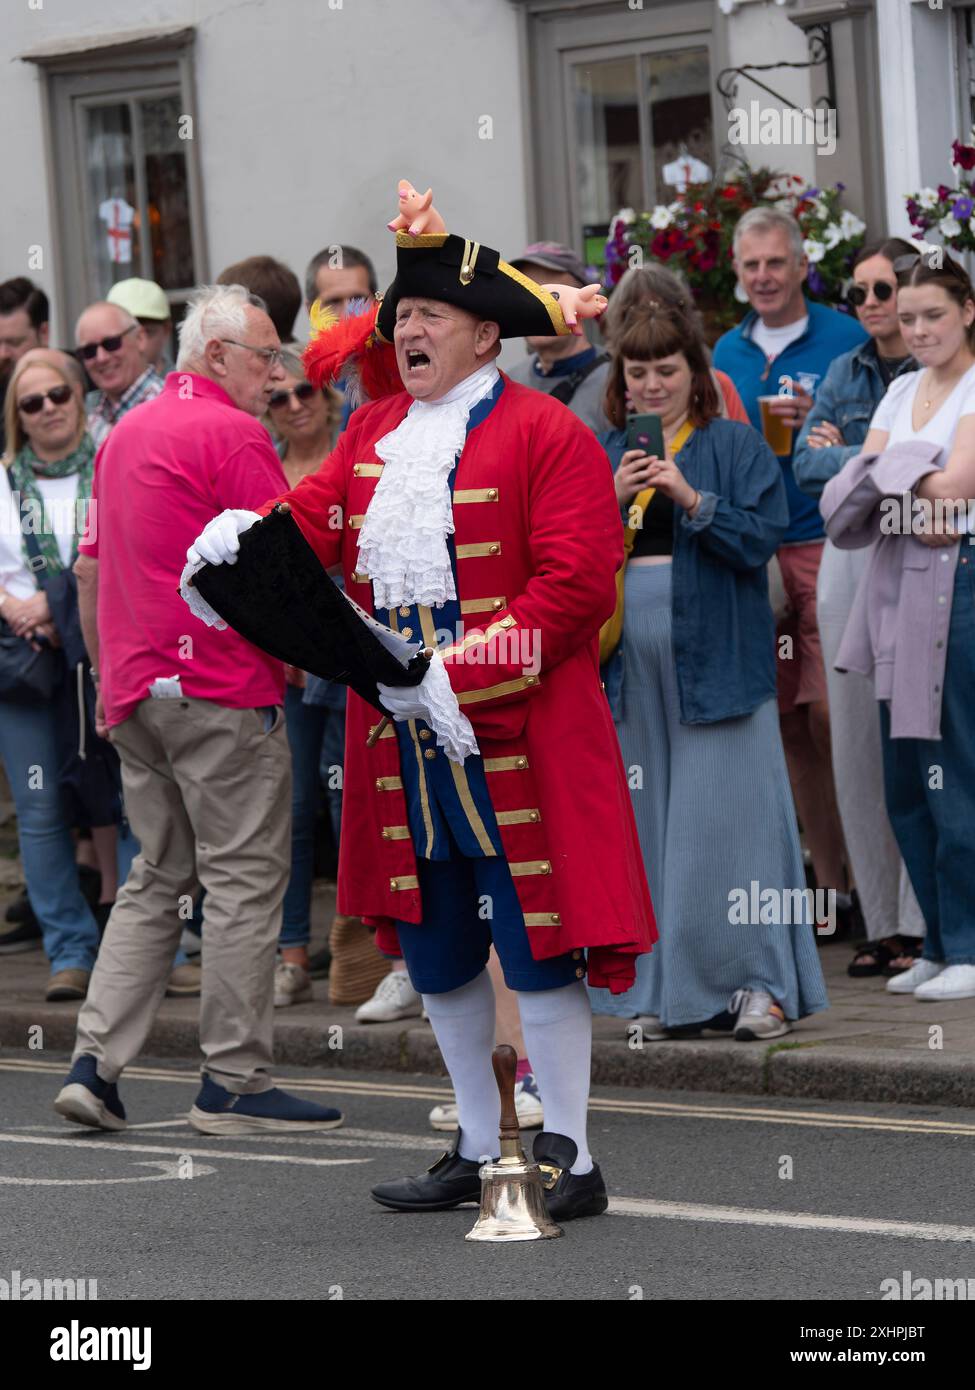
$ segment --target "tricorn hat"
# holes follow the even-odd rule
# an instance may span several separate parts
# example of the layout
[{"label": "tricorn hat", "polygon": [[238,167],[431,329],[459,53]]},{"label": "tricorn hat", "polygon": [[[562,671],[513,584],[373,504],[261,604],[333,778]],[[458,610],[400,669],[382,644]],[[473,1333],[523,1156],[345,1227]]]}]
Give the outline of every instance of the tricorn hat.
[{"label": "tricorn hat", "polygon": [[397,267],[395,278],[383,296],[375,326],[380,339],[392,342],[397,305],[403,297],[424,297],[466,309],[481,319],[498,322],[502,338],[513,337],[566,335],[570,331],[557,300],[537,283],[500,258],[500,253],[475,241],[444,232],[413,235],[402,231],[396,233]]},{"label": "tricorn hat", "polygon": [[287,503],[279,503],[267,516],[241,534],[236,564],[205,565],[190,580],[208,604],[241,636],[270,655],[320,677],[347,685],[375,708],[383,710],[376,683],[398,686],[418,685],[428,670],[428,658],[411,643],[379,624],[356,605],[331,580],[299,528]]}]

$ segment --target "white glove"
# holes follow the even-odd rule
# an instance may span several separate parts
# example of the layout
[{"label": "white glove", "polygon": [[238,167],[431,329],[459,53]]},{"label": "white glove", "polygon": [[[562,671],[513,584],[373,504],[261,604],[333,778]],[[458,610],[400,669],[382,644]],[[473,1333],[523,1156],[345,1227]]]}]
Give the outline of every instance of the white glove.
[{"label": "white glove", "polygon": [[227,509],[210,521],[187,551],[187,560],[191,565],[208,564],[236,563],[239,547],[239,535],[263,518],[257,513],[245,510]]},{"label": "white glove", "polygon": [[428,670],[419,685],[410,687],[392,687],[382,683],[377,686],[384,707],[396,720],[403,721],[416,718],[424,719],[436,735],[436,741],[452,762],[462,764],[467,756],[478,754],[478,745],[470,722],[460,709],[440,654],[435,651]]}]

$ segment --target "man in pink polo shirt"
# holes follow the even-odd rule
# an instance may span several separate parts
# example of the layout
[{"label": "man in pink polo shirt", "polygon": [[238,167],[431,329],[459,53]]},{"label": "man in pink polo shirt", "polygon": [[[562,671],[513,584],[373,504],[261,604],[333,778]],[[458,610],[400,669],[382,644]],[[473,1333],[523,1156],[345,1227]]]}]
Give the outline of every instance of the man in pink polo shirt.
[{"label": "man in pink polo shirt", "polygon": [[278,335],[261,301],[237,285],[201,289],[193,298],[180,328],[180,356],[160,395],[121,419],[97,455],[91,522],[76,565],[82,625],[98,689],[98,718],[120,755],[127,815],[142,848],[112,911],[79,1020],[73,1068],[54,1105],[67,1118],[99,1128],[124,1129],[127,1121],[115,1086],[122,1069],[140,1053],[162,996],[196,885],[206,888],[200,1038],[204,1058],[203,1085],[189,1116],[196,1129],[213,1134],[331,1128],[342,1122],[339,1112],[296,1100],[271,1086],[274,960],[290,866],[291,758],[283,724],[283,666],[231,631],[217,632],[191,618],[178,590],[187,549],[217,511],[254,508],[288,486],[260,416],[283,374]]}]

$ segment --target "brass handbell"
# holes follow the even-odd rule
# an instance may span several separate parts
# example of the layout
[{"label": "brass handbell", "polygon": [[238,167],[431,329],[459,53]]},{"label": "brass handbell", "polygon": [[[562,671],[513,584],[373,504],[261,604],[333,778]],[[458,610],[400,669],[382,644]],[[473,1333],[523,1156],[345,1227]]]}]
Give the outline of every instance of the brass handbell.
[{"label": "brass handbell", "polygon": [[520,1143],[520,1132],[514,1101],[514,1092],[517,1057],[514,1049],[506,1044],[494,1048],[492,1060],[501,1100],[500,1162],[485,1164],[480,1171],[482,1186],[479,1218],[465,1240],[497,1242],[534,1240],[562,1236],[562,1230],[550,1217],[547,1210],[539,1167],[526,1159]]}]

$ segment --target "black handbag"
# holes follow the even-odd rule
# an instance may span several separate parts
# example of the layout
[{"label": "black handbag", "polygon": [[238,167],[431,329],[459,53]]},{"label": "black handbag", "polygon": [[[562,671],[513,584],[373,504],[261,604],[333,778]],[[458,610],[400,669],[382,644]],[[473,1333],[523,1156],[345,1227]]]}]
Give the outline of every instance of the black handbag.
[{"label": "black handbag", "polygon": [[[49,701],[62,683],[64,666],[61,652],[53,647],[42,637],[37,637],[39,651],[27,639],[14,634],[6,620],[0,618],[0,702],[27,704]],[[35,562],[42,559],[36,537],[33,533],[26,533],[27,548]],[[47,588],[43,581],[38,580],[39,587]]]}]

